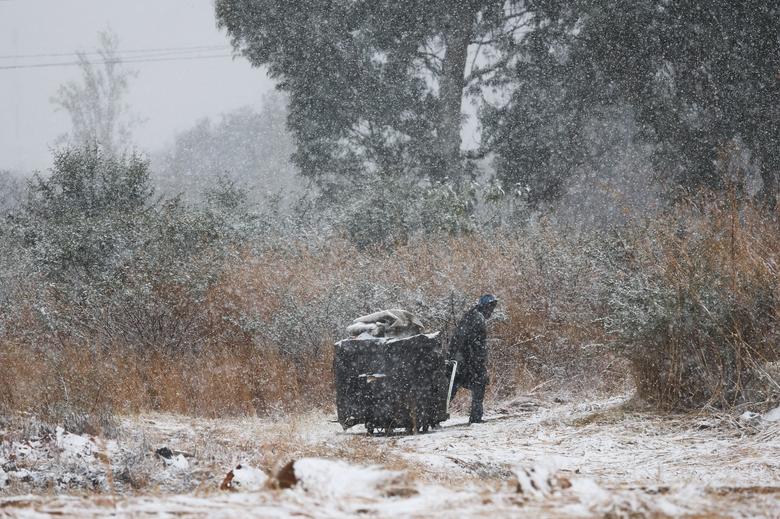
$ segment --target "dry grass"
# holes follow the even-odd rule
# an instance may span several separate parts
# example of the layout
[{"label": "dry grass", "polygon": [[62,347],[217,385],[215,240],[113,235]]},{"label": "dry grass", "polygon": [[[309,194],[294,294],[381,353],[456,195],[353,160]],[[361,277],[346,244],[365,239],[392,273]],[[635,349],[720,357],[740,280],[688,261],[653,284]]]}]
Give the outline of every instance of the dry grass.
[{"label": "dry grass", "polygon": [[[780,387],[766,376],[764,366],[780,357],[780,228],[777,221],[751,206],[732,201],[711,200],[682,207],[668,220],[658,222],[631,245],[629,269],[623,273],[635,279],[641,277],[644,288],[639,294],[648,308],[641,317],[618,322],[626,314],[621,308],[615,323],[624,328],[622,334],[631,354],[633,370],[639,396],[661,407],[698,407],[704,405],[731,405],[777,398]],[[625,296],[618,287],[618,298]]]},{"label": "dry grass", "polygon": [[274,351],[260,353],[247,346],[215,346],[199,353],[183,353],[175,355],[158,351],[141,352],[116,346],[93,351],[78,344],[67,343],[54,352],[37,350],[25,345],[5,343],[0,351],[0,380],[7,381],[0,392],[1,407],[6,410],[27,412],[54,423],[77,421],[80,414],[92,417],[83,426],[70,428],[98,434],[106,427],[106,418],[115,413],[134,413],[144,410],[159,410],[208,417],[258,414],[326,405],[332,392],[330,377],[321,371],[329,364],[329,349],[323,349],[320,357],[307,358],[303,365]]},{"label": "dry grass", "polygon": [[[682,210],[645,228],[614,236],[571,234],[543,224],[517,234],[477,235],[418,240],[389,249],[361,250],[345,241],[300,242],[247,254],[197,301],[179,301],[172,315],[189,322],[186,338],[196,337],[197,345],[133,344],[52,335],[27,311],[0,339],[0,410],[27,411],[56,420],[72,412],[93,415],[154,410],[210,417],[262,414],[332,405],[332,345],[352,318],[385,307],[402,306],[420,315],[429,328],[444,331],[444,341],[458,318],[480,293],[495,292],[501,300],[499,316],[491,327],[490,398],[502,398],[537,388],[561,388],[594,394],[624,389],[631,369],[642,396],[659,403],[678,402],[701,378],[695,378],[687,361],[693,355],[715,368],[705,383],[723,383],[713,373],[725,371],[724,353],[736,356],[742,364],[754,366],[777,355],[779,303],[780,232],[777,223],[748,207],[736,208],[712,202]],[[633,290],[636,274],[651,278],[664,292],[683,297],[701,312],[690,314],[690,305],[668,311],[658,323],[633,325],[632,318],[646,314],[642,305],[653,304],[653,293]],[[708,325],[676,326],[690,317],[709,321]],[[176,289],[168,287],[162,300],[175,299]],[[713,296],[720,306],[709,308]]]},{"label": "dry grass", "polygon": [[[241,415],[331,404],[332,397],[332,344],[353,317],[386,306],[406,306],[421,315],[430,328],[447,332],[479,293],[496,292],[502,300],[502,318],[492,327],[492,397],[505,396],[521,388],[529,389],[562,373],[576,374],[587,368],[577,356],[584,338],[600,337],[599,325],[565,323],[565,316],[588,305],[570,294],[554,293],[557,273],[545,273],[527,254],[525,242],[506,237],[498,241],[477,236],[411,244],[388,250],[361,251],[342,241],[315,248],[303,245],[248,255],[206,294],[205,304],[181,304],[177,312],[200,312],[203,316],[193,333],[202,337],[200,345],[193,349],[114,343],[96,348],[73,339],[60,340],[42,333],[30,340],[30,330],[36,329],[33,317],[15,328],[26,329],[26,336],[6,341],[0,353],[0,378],[9,381],[0,392],[0,403],[5,409],[24,410],[56,418],[61,407],[94,414],[107,410],[123,413],[156,410],[207,416]],[[552,299],[537,297],[543,286]]]}]

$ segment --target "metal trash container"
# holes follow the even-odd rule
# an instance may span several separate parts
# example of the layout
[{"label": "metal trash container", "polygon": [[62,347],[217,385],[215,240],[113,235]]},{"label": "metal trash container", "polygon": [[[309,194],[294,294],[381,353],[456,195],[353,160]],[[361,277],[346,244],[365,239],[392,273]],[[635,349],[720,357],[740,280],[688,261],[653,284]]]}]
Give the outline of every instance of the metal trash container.
[{"label": "metal trash container", "polygon": [[446,360],[437,332],[430,334],[420,334],[405,338],[389,338],[345,339],[335,344],[334,367],[338,420],[344,429],[363,423],[370,434],[381,432],[389,435],[397,428],[404,428],[407,433],[424,432],[448,418],[448,402],[453,370],[451,362]]}]

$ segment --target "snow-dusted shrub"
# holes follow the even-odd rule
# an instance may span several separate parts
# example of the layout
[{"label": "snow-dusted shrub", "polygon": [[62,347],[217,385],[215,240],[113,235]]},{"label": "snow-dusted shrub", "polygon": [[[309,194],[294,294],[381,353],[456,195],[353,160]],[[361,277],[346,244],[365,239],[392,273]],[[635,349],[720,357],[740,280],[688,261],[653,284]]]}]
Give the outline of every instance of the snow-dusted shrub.
[{"label": "snow-dusted shrub", "polygon": [[4,216],[9,211],[13,210],[21,200],[24,189],[24,183],[21,177],[9,171],[0,170],[0,216]]},{"label": "snow-dusted shrub", "polygon": [[56,420],[99,424],[106,413],[151,409],[214,416],[332,405],[332,343],[344,337],[353,318],[386,308],[406,308],[423,321],[428,331],[439,330],[444,347],[456,322],[482,293],[496,293],[501,303],[490,325],[490,398],[499,398],[538,386],[597,392],[623,386],[630,368],[614,352],[630,359],[640,395],[661,405],[697,405],[715,399],[729,403],[749,399],[761,363],[778,355],[778,224],[746,207],[734,212],[712,203],[703,211],[681,212],[642,228],[635,223],[612,231],[573,230],[552,219],[535,218],[520,227],[510,223],[474,229],[468,199],[443,186],[402,196],[382,188],[350,197],[314,226],[309,218],[250,217],[244,193],[225,182],[195,206],[178,199],[155,200],[149,187],[146,163],[136,157],[107,157],[94,148],[58,155],[51,177],[35,180],[23,205],[0,225],[1,239],[9,245],[0,259],[0,381],[0,411],[27,410]]},{"label": "snow-dusted shrub", "polygon": [[163,201],[154,199],[146,161],[135,155],[120,157],[108,155],[96,145],[66,150],[56,154],[50,177],[37,177],[28,187],[26,199],[19,209],[8,217],[0,229],[12,255],[18,256],[25,267],[13,275],[3,272],[7,293],[15,293],[13,301],[7,298],[4,311],[6,328],[14,321],[13,314],[23,306],[36,315],[43,330],[95,344],[118,340],[134,347],[195,347],[201,334],[192,333],[203,316],[200,305],[207,288],[215,281],[234,254],[236,244],[249,233],[253,222],[245,213],[243,195],[229,184],[219,186],[200,207],[191,206],[176,198]]},{"label": "snow-dusted shrub", "polygon": [[360,248],[375,246],[391,247],[396,244],[407,243],[412,237],[445,234],[455,235],[476,230],[473,214],[475,192],[470,189],[457,190],[447,183],[430,183],[412,179],[369,176],[360,182],[345,184],[340,182],[328,189],[335,194],[321,198],[323,205],[317,218],[324,218],[336,232],[341,233]]},{"label": "snow-dusted shrub", "polygon": [[[490,367],[494,382],[490,389],[501,397],[544,382],[602,389],[625,380],[624,372],[593,369],[608,362],[601,320],[604,305],[599,300],[599,279],[590,250],[598,245],[593,237],[568,235],[540,225],[523,233],[453,237],[439,234],[416,238],[396,247],[363,249],[347,241],[301,242],[293,247],[269,249],[244,258],[208,296],[218,309],[214,311],[234,328],[233,336],[245,335],[260,356],[279,353],[301,366],[300,380],[320,388],[318,380],[331,378],[330,354],[333,342],[346,337],[346,328],[355,317],[386,308],[405,308],[422,320],[428,331],[439,330],[445,346],[457,321],[482,293],[496,293],[501,301],[490,331]],[[276,378],[261,371],[257,377]]]},{"label": "snow-dusted shrub", "polygon": [[[622,349],[630,358],[639,395],[654,404],[671,407],[697,407],[705,404],[729,405],[768,398],[767,390],[777,390],[777,383],[759,384],[765,362],[777,359],[780,353],[780,229],[772,218],[748,206],[728,205],[718,202],[709,202],[683,209],[644,230],[637,230],[619,243],[614,275],[608,279],[609,314],[606,321],[608,331],[616,336]],[[755,394],[763,384],[762,395]]]}]

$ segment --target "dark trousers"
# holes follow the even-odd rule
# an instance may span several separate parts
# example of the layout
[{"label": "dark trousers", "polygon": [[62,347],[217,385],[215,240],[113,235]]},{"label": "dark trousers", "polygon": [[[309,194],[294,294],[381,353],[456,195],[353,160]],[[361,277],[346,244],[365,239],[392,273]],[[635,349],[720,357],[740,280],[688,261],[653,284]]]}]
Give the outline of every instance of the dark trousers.
[{"label": "dark trousers", "polygon": [[483,413],[483,402],[485,393],[486,383],[472,383],[467,386],[460,384],[456,381],[453,385],[451,399],[454,399],[458,389],[461,387],[465,387],[471,391],[471,407],[469,419],[469,422],[477,422],[482,421]]}]

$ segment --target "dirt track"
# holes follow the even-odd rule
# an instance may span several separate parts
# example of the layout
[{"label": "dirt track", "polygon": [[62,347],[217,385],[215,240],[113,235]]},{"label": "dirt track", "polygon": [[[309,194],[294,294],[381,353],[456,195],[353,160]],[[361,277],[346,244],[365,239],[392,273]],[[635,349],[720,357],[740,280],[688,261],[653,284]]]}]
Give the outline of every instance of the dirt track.
[{"label": "dirt track", "polygon": [[[523,397],[493,409],[486,424],[470,426],[458,415],[432,433],[414,436],[369,437],[358,428],[344,432],[324,415],[312,414],[278,422],[257,419],[203,420],[165,415],[148,415],[126,420],[118,443],[153,449],[162,445],[186,454],[187,466],[163,468],[163,461],[151,454],[133,466],[131,477],[147,479],[138,491],[113,477],[106,492],[52,495],[38,492],[13,496],[0,492],[0,515],[35,517],[56,514],[87,516],[167,514],[179,516],[336,517],[355,515],[407,517],[498,516],[610,517],[719,516],[780,517],[780,423],[742,423],[726,415],[661,415],[628,411],[623,397],[583,403],[556,403]],[[217,489],[228,470],[239,463],[271,472],[285,461],[303,458],[326,458],[351,464],[318,465],[293,489],[226,492]],[[369,474],[358,467],[371,465],[380,467]]]}]

